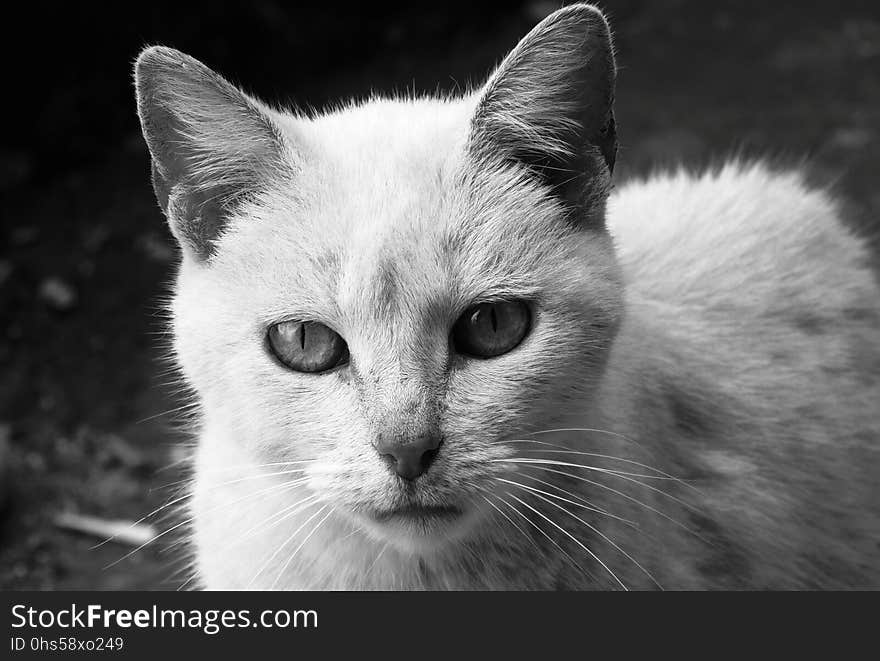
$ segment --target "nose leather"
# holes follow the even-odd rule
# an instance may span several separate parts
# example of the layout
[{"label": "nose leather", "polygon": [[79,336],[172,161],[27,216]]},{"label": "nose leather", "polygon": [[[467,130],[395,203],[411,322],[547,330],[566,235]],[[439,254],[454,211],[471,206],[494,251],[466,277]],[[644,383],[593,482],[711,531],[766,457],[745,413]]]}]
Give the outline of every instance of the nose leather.
[{"label": "nose leather", "polygon": [[375,449],[397,475],[406,480],[413,480],[425,473],[438,454],[438,450],[441,443],[440,435],[434,434],[423,434],[414,438],[404,438],[387,435],[380,436],[374,443]]}]

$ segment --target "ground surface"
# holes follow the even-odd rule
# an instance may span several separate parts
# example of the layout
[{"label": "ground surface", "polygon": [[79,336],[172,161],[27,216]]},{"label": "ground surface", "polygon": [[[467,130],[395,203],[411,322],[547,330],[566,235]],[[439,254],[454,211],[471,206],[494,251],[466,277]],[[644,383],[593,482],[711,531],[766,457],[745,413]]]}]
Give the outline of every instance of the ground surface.
[{"label": "ground surface", "polygon": [[[161,298],[167,291],[176,253],[148,185],[148,157],[134,125],[128,78],[129,61],[144,43],[164,42],[190,51],[265,97],[315,105],[371,90],[451,88],[479,78],[552,3],[532,3],[476,17],[463,7],[346,19],[312,10],[282,13],[280,3],[262,2],[244,19],[231,14],[170,19],[172,13],[147,15],[143,31],[117,31],[105,50],[97,26],[80,38],[89,55],[66,67],[22,117],[0,151],[0,184],[4,199],[0,262],[0,542],[0,588],[176,588],[182,583],[180,549],[161,540],[106,569],[132,549],[113,543],[91,551],[95,538],[62,529],[54,523],[61,512],[77,512],[109,519],[136,519],[171,498],[174,489],[159,488],[180,478],[174,466],[186,435],[174,430],[174,409],[180,402],[163,382]],[[863,228],[880,216],[880,12],[868,3],[797,4],[655,0],[605,3],[614,20],[621,68],[617,103],[621,144],[619,177],[624,178],[669,163],[707,164],[733,153],[768,154],[781,161],[808,157],[818,175],[840,176],[840,187],[864,208]],[[242,44],[241,33],[248,30],[253,43]]]}]

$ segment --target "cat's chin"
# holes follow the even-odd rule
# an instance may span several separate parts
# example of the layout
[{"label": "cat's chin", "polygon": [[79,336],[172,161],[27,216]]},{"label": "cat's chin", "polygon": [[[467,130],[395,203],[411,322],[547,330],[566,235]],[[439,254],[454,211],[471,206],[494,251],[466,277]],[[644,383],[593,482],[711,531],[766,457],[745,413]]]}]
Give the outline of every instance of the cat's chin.
[{"label": "cat's chin", "polygon": [[372,534],[402,551],[424,555],[445,551],[471,534],[480,518],[480,512],[475,508],[465,508],[455,505],[447,506],[408,506],[390,510],[373,510],[359,513],[358,517]]}]

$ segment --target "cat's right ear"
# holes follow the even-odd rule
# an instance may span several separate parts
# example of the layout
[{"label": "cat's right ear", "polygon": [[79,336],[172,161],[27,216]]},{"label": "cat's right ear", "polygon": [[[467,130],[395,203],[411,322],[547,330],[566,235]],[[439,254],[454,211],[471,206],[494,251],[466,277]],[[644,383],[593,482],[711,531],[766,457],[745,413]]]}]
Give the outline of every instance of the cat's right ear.
[{"label": "cat's right ear", "polygon": [[290,169],[285,139],[266,108],[198,61],[174,49],[163,47],[149,47],[141,53],[134,64],[138,113],[143,133],[152,158],[152,180],[157,199],[186,255],[204,262],[214,254],[217,240],[238,204],[261,191],[273,179]]}]

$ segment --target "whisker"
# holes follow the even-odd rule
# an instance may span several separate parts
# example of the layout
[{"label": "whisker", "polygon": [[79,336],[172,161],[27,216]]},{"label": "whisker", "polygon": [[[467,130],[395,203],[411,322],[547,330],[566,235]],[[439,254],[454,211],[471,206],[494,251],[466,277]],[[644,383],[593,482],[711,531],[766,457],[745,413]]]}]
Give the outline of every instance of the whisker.
[{"label": "whisker", "polygon": [[508,462],[516,464],[534,464],[549,465],[578,468],[595,471],[613,476],[633,483],[662,495],[695,512],[699,512],[698,508],[686,502],[667,492],[650,485],[641,482],[633,478],[630,474],[593,466],[557,461],[548,459],[514,458],[503,459],[489,460],[495,462]]},{"label": "whisker", "polygon": [[614,579],[625,591],[629,591],[626,586],[616,575],[596,554],[570,533],[550,519],[538,510],[529,505],[513,494],[508,494],[513,498],[555,527],[577,544],[599,563]]},{"label": "whisker", "polygon": [[178,467],[191,461],[192,458],[190,456],[186,456],[186,457],[176,460],[157,469],[156,468],[155,474],[163,473]]},{"label": "whisker", "polygon": [[[192,522],[196,517],[192,516],[153,536],[153,537],[115,561],[104,567],[105,571],[120,563],[154,542],[177,529]],[[262,494],[274,490],[296,486],[301,483],[295,480],[272,486],[249,494],[241,498],[228,503],[222,503],[206,510],[206,513],[248,500]],[[171,504],[158,508],[163,509]],[[185,498],[189,497],[193,494],[188,494]]]},{"label": "whisker", "polygon": [[[296,474],[307,472],[308,468],[298,468],[289,470],[266,473],[255,474],[217,483],[204,488],[203,492],[211,491],[231,485],[243,482],[278,476]],[[181,483],[192,482],[192,480],[184,480],[158,487],[155,489],[168,488]]]},{"label": "whisker", "polygon": [[352,531],[346,535],[336,540],[336,543],[339,544],[349,539],[355,535],[360,532],[365,532],[365,529],[362,527],[357,527],[352,529]]},{"label": "whisker", "polygon": [[[627,552],[598,529],[580,517],[563,507],[545,497],[541,494],[545,492],[508,480],[503,480],[511,484],[535,493],[535,496],[568,514],[586,526],[605,540],[626,557],[646,575],[659,589],[664,590],[659,582],[638,562]],[[560,497],[549,494],[545,494],[558,499]]]},{"label": "whisker", "polygon": [[[251,468],[253,469],[271,467],[313,463],[313,460],[302,460],[304,461],[284,462],[277,462],[265,464],[245,464],[209,470],[200,469],[199,473],[203,475],[207,474],[212,475],[217,473],[226,472],[243,468]],[[149,491],[151,492],[173,487],[181,484],[192,483],[193,477],[183,479],[153,487]],[[287,470],[286,472],[266,473],[261,473],[257,475],[247,477],[246,479],[257,479],[261,477],[271,477],[269,476],[288,474]],[[308,470],[306,467],[301,469],[292,469],[289,473],[298,472],[304,472]],[[235,482],[222,482],[219,486],[224,486]]]},{"label": "whisker", "polygon": [[[494,478],[498,480],[526,488],[532,489],[549,497],[558,499],[576,506],[620,521],[636,528],[638,527],[634,522],[612,514],[604,510],[594,507],[590,505],[582,504],[554,494],[533,487],[529,487],[504,478]],[[538,479],[533,476],[523,475],[531,479]]]},{"label": "whisker", "polygon": [[[269,477],[299,473],[304,472],[304,469],[276,472],[241,478],[212,485],[202,491],[202,493],[245,481]],[[194,495],[191,491],[181,496],[177,497],[153,510],[131,524],[128,529],[133,528],[153,516],[164,510],[190,498]],[[114,540],[119,535],[114,535],[92,546],[89,550],[94,550]]]},{"label": "whisker", "polygon": [[279,546],[259,569],[255,575],[251,578],[246,587],[246,589],[250,589],[254,582],[271,563],[284,548],[288,544],[292,541],[301,530],[311,521],[322,513],[329,505],[325,504],[316,512],[307,519]]},{"label": "whisker", "polygon": [[626,525],[649,539],[654,543],[658,542],[656,536],[643,529],[639,523],[616,515],[599,507],[590,501],[575,493],[559,486],[549,481],[543,480],[536,476],[523,472],[517,473],[518,477],[529,479],[572,497],[578,501]]},{"label": "whisker", "polygon": [[191,402],[181,406],[170,409],[144,418],[137,421],[133,424],[138,425],[165,416],[189,410],[194,410],[199,408],[200,404],[199,402]]},{"label": "whisker", "polygon": [[551,450],[529,450],[536,452],[544,452],[548,454],[569,454],[596,457],[622,462],[633,465],[656,472],[657,476],[642,475],[631,473],[624,473],[620,471],[614,471],[622,474],[643,477],[650,479],[666,479],[677,482],[693,490],[700,495],[704,495],[695,487],[686,481],[672,475],[652,466],[632,460],[605,454],[571,450],[562,445],[531,439],[507,439],[503,443],[520,443],[520,442],[544,445],[561,449]]},{"label": "whisker", "polygon": [[[580,495],[565,489],[551,482],[543,480],[533,475],[519,472],[517,474],[545,485],[578,500],[584,504],[601,512],[608,515],[612,515],[609,511],[599,506],[591,501],[584,498]],[[636,526],[635,522],[629,522]]]},{"label": "whisker", "polygon": [[481,493],[481,497],[513,526],[534,546],[539,553],[541,553],[541,549],[532,537],[527,533],[503,511],[498,507],[485,495]]},{"label": "whisker", "polygon": [[386,541],[371,564],[365,571],[365,575],[368,575],[374,568],[388,547],[390,542]]},{"label": "whisker", "polygon": [[593,485],[611,492],[636,504],[660,516],[705,542],[710,543],[704,537],[692,529],[663,512],[631,496],[604,484],[570,473],[553,469],[546,466],[534,465],[530,467],[561,475]]},{"label": "whisker", "polygon": [[249,468],[253,469],[269,467],[283,466],[314,463],[318,460],[316,459],[304,459],[265,463],[256,463],[248,462],[209,469],[206,471],[202,468],[202,472],[207,472],[212,474],[245,468]]},{"label": "whisker", "polygon": [[278,574],[270,587],[270,590],[274,590],[275,586],[289,566],[294,558],[308,541],[328,518],[332,515],[335,510],[331,508],[331,510],[314,526],[312,530],[303,540],[290,556]]},{"label": "whisker", "polygon": [[[231,548],[236,545],[247,539],[249,534],[257,531],[264,532],[279,525],[281,522],[294,515],[319,498],[318,494],[313,494],[302,499],[291,505],[285,507],[269,516],[259,523],[253,526],[246,531],[234,541],[226,547]],[[274,520],[276,521],[265,529],[264,526]]]},{"label": "whisker", "polygon": [[[525,514],[521,512],[513,505],[497,494],[492,494],[504,504],[514,511],[518,515],[524,519],[544,536],[550,543],[554,545],[571,564],[583,574],[592,582],[596,580],[592,574],[588,572],[567,553],[548,533],[530,519]],[[511,493],[507,492],[505,493],[515,498]]]},{"label": "whisker", "polygon": [[194,570],[189,577],[179,586],[177,587],[175,591],[183,591],[186,586],[196,579],[197,575]]},{"label": "whisker", "polygon": [[529,434],[534,435],[567,432],[591,432],[604,434],[622,439],[643,448],[643,445],[637,441],[625,435],[613,431],[594,428],[559,428],[557,429],[551,429],[535,431]]},{"label": "whisker", "polygon": [[278,519],[267,527],[263,528],[263,531],[267,531],[278,526],[284,521],[304,510],[315,503],[320,499],[318,495],[313,494],[271,515],[258,524],[241,535],[235,540],[224,547],[224,551],[228,550],[237,545],[247,540],[249,533],[258,528],[262,528],[273,519]]},{"label": "whisker", "polygon": [[[637,477],[649,479],[677,479],[675,478],[670,478],[654,475],[647,475],[639,473],[634,473],[615,469],[583,464],[570,464],[573,466],[579,467],[587,470],[591,470],[608,474],[632,477]],[[545,461],[550,462],[554,460],[544,457],[509,457],[504,459],[497,459],[493,461],[500,462],[508,461],[515,462],[540,462]],[[545,453],[558,452],[560,451],[538,450],[533,450],[537,452]],[[571,453],[578,454],[576,451]]]}]

